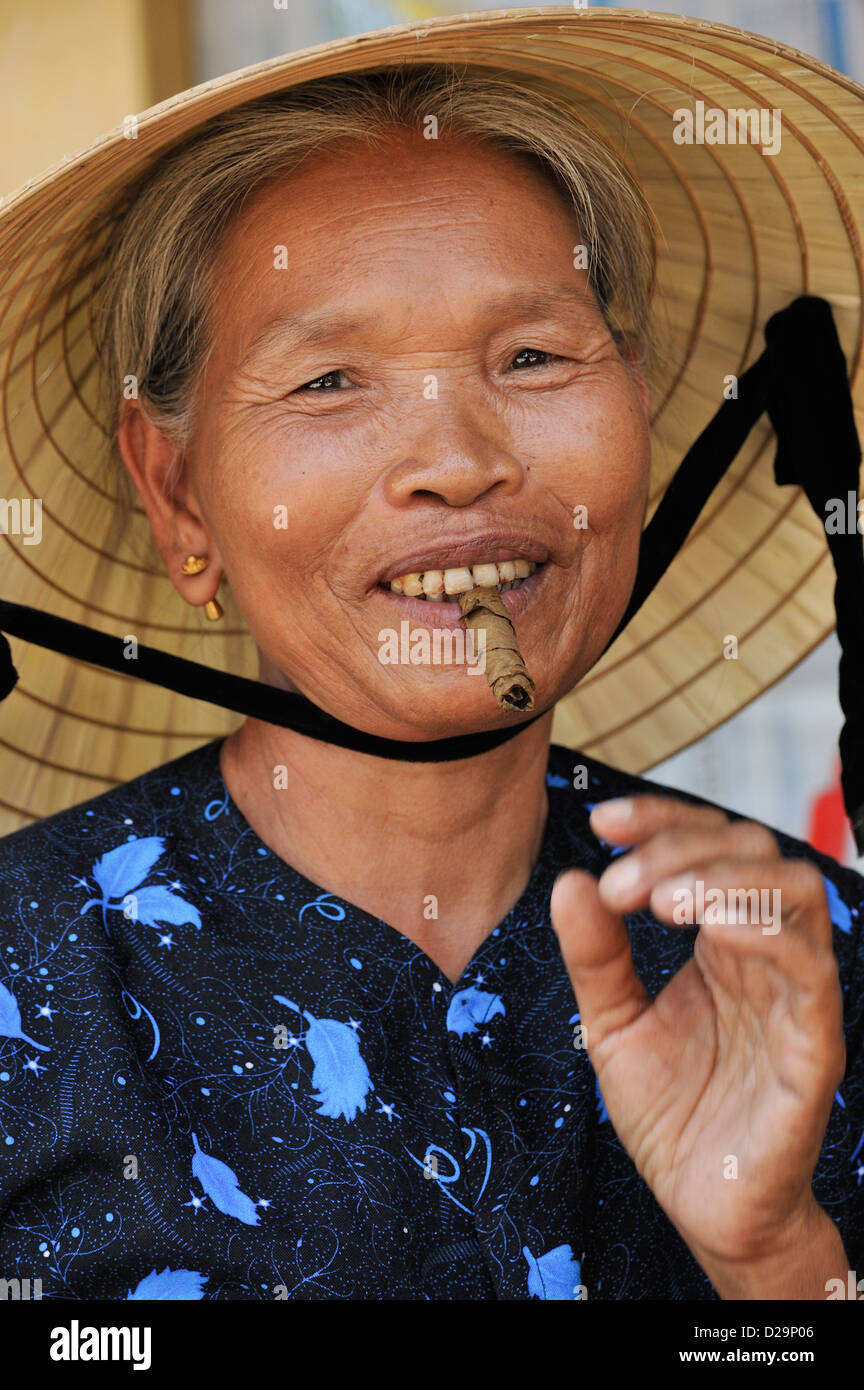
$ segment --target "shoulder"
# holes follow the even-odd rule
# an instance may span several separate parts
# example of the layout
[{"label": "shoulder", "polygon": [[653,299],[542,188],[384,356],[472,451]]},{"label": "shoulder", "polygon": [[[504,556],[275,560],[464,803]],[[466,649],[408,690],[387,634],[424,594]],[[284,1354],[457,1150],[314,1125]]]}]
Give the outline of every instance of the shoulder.
[{"label": "shoulder", "polygon": [[150,926],[155,917],[201,925],[196,908],[172,891],[175,853],[193,852],[199,818],[189,808],[220,789],[217,740],[99,795],[18,830],[0,840],[0,1087],[10,1125],[4,1142],[14,1150],[18,1166],[0,1174],[0,1212],[11,1191],[26,1187],[40,1167],[43,1153],[59,1154],[83,1128],[91,1137],[119,1098],[112,1074],[133,1075],[135,1063],[128,1036],[128,1017],[140,1017],[141,1007],[129,992],[136,945],[121,928],[125,914]]},{"label": "shoulder", "polygon": [[152,830],[158,821],[164,823],[193,797],[218,791],[220,784],[218,753],[221,740],[214,740],[95,796],[0,837],[0,893],[7,897],[17,889],[32,886],[34,871],[44,883],[45,873],[55,870],[61,877],[80,863],[92,847],[104,853],[106,836],[132,841],[145,825]]},{"label": "shoulder", "polygon": [[[85,1012],[69,1007],[63,1025],[54,1027],[51,993],[60,994],[59,968],[66,990],[92,968],[103,981],[112,972],[112,947],[107,932],[106,910],[123,911],[124,893],[171,866],[176,849],[194,835],[188,802],[219,792],[218,739],[116,787],[0,838],[0,919],[3,929],[0,963],[0,1041],[18,1038],[46,1045],[50,1039],[37,1036],[40,1027],[52,1031],[52,1046],[68,1028],[71,1037]],[[31,1019],[31,1028],[21,1024],[23,1018]],[[166,892],[160,884],[153,891]],[[90,977],[96,990],[97,976]]]}]

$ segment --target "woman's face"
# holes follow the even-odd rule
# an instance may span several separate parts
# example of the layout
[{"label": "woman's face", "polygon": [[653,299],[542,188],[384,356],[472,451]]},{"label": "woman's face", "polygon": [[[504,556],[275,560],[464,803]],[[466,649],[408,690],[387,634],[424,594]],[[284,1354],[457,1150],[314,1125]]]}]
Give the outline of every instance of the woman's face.
[{"label": "woman's face", "polygon": [[505,594],[540,709],[551,707],[598,659],[630,596],[647,496],[649,453],[646,389],[628,372],[574,257],[580,230],[562,197],[532,163],[472,143],[397,133],[378,151],[345,142],[261,190],[231,227],[214,266],[213,348],[197,396],[197,426],[178,498],[199,517],[261,655],[261,678],[295,688],[338,717],[378,735],[410,739],[474,731],[513,719],[499,712],[485,680],[465,664],[383,664],[379,657],[386,632],[460,625],[460,608],[394,594],[387,585],[393,576],[522,557],[540,563],[530,582]]}]

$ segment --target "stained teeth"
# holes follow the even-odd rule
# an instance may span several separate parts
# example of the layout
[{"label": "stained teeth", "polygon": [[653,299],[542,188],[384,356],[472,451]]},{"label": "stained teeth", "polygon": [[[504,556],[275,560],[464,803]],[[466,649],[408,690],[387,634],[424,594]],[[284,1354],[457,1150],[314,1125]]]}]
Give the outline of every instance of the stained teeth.
[{"label": "stained teeth", "polygon": [[455,568],[444,571],[444,582],[445,592],[449,595],[454,595],[462,592],[466,592],[473,587],[474,583],[471,570],[467,568]]},{"label": "stained teeth", "polygon": [[437,597],[441,596],[444,590],[444,572],[440,570],[430,570],[423,573],[421,578],[422,588],[427,597]]},{"label": "stained teeth", "polygon": [[392,579],[389,586],[393,592],[412,597],[423,597],[428,601],[445,601],[473,587],[488,587],[497,586],[501,592],[505,592],[533,574],[537,567],[535,563],[521,559],[496,563],[482,563],[469,567],[455,567],[444,570],[429,570],[422,573],[414,572]]}]

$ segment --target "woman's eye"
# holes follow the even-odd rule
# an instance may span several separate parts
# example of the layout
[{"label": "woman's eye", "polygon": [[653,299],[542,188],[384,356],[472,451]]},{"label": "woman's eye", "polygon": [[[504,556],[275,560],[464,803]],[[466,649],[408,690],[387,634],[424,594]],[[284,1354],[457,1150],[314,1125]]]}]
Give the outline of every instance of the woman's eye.
[{"label": "woman's eye", "polygon": [[299,391],[322,391],[326,393],[329,388],[321,383],[331,382],[336,378],[343,376],[341,369],[334,369],[311,381],[296,389]]},{"label": "woman's eye", "polygon": [[[557,360],[555,355],[540,350],[530,349],[523,349],[513,358],[513,364],[518,363],[522,359],[528,358],[533,360],[525,361],[522,365],[530,367],[547,365],[551,361]],[[537,359],[545,359],[545,361],[540,361]]]},{"label": "woman's eye", "polygon": [[[298,387],[296,392],[314,391],[322,393],[331,393],[339,388],[338,382],[344,375],[341,369],[334,369]],[[513,365],[531,368],[547,365],[552,362],[559,360],[555,355],[538,349],[522,349],[513,359]]]}]

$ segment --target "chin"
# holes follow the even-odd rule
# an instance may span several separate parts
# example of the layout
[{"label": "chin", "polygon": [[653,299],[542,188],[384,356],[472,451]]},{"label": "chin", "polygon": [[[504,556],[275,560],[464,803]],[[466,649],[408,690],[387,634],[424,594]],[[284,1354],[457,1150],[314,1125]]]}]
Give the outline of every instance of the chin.
[{"label": "chin", "polygon": [[423,689],[412,695],[406,690],[401,701],[411,716],[400,719],[394,710],[391,717],[392,694],[377,705],[376,718],[362,723],[372,733],[380,737],[414,742],[468,735],[516,725],[533,720],[545,707],[542,690],[535,689],[534,706],[531,711],[504,711],[499,708],[482,672],[476,676],[465,676],[460,686],[466,683],[478,687],[476,693],[462,688],[448,691]]}]

